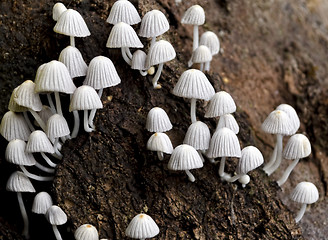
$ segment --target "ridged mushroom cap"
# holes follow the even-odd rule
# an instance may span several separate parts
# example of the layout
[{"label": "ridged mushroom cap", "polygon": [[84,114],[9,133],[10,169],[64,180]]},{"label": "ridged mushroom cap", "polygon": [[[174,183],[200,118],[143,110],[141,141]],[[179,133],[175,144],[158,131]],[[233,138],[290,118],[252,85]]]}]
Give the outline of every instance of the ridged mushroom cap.
[{"label": "ridged mushroom cap", "polygon": [[88,71],[85,79],[83,83],[84,85],[88,85],[98,90],[104,88],[115,86],[121,83],[121,80],[112,61],[108,58],[103,56],[97,56],[92,59],[89,65]]},{"label": "ridged mushroom cap", "polygon": [[201,168],[203,167],[203,162],[196,149],[191,146],[186,144],[183,144],[178,146],[173,150],[172,154],[168,163],[168,169],[173,170],[187,170]]},{"label": "ridged mushroom cap", "polygon": [[66,223],[67,221],[67,216],[65,212],[59,207],[55,205],[52,205],[47,211],[45,215],[48,222],[53,225],[62,225]]},{"label": "ridged mushroom cap", "polygon": [[53,202],[51,196],[46,192],[39,192],[34,198],[34,199],[32,207],[32,212],[39,214],[46,214],[47,210],[53,205]]},{"label": "ridged mushroom cap", "polygon": [[152,10],[148,12],[147,12],[142,19],[139,32],[139,36],[148,38],[152,37],[156,37],[163,34],[164,33],[169,30],[169,23],[167,19],[163,13],[161,11],[157,10]]},{"label": "ridged mushroom cap", "polygon": [[55,26],[54,25],[54,30],[56,33],[63,34],[68,36],[81,37],[86,37],[91,35],[91,34],[83,18],[80,13],[75,10],[71,9],[67,10],[61,14]]},{"label": "ridged mushroom cap", "polygon": [[156,223],[155,222],[149,215],[145,214],[138,214],[132,219],[127,228],[125,232],[126,236],[133,238],[139,239],[152,238],[159,234],[159,229]]},{"label": "ridged mushroom cap", "polygon": [[24,112],[29,110],[25,107],[18,104],[14,99],[17,91],[20,86],[19,86],[15,88],[12,93],[10,98],[8,106],[8,110],[15,112]]},{"label": "ridged mushroom cap", "polygon": [[139,39],[134,29],[129,25],[123,22],[119,22],[114,25],[111,31],[107,41],[106,46],[108,48],[119,48],[123,47],[134,48],[143,48],[143,45]]},{"label": "ridged mushroom cap", "polygon": [[263,155],[262,154],[256,147],[252,146],[248,146],[248,147],[243,148],[241,152],[241,157],[238,163],[236,171],[238,174],[241,173],[247,174],[248,172],[253,170],[262,165],[264,161]]},{"label": "ridged mushroom cap", "polygon": [[212,97],[210,101],[206,112],[205,115],[206,118],[211,118],[235,112],[236,110],[236,105],[233,99],[230,94],[224,91],[219,91]]},{"label": "ridged mushroom cap", "polygon": [[292,132],[291,134],[295,134],[299,128],[300,126],[300,120],[294,108],[291,106],[287,104],[281,104],[275,109],[277,110],[281,110],[285,112],[287,112],[286,113],[290,119],[292,123],[293,127]]},{"label": "ridged mushroom cap", "polygon": [[195,50],[192,55],[192,62],[197,63],[203,63],[208,62],[212,60],[212,55],[210,50],[207,46],[203,45],[201,45],[196,49]]},{"label": "ridged mushroom cap", "polygon": [[173,147],[170,139],[165,133],[157,132],[150,137],[147,143],[147,149],[153,151],[158,151],[170,154],[173,152]]},{"label": "ridged mushroom cap", "polygon": [[189,98],[193,98],[205,100],[207,101],[211,99],[215,93],[215,91],[213,87],[209,81],[204,73],[196,69],[190,69],[183,72],[173,90],[172,93],[177,96],[182,97]]},{"label": "ridged mushroom cap", "polygon": [[205,12],[203,8],[199,5],[194,5],[187,9],[187,10],[184,14],[181,20],[181,23],[184,24],[199,25],[203,25],[205,22]]},{"label": "ridged mushroom cap", "polygon": [[70,74],[71,78],[79,77],[81,76],[85,76],[87,72],[88,67],[84,60],[80,51],[75,47],[71,46],[68,46],[62,50],[59,56],[59,61],[65,64]]},{"label": "ridged mushroom cap", "polygon": [[49,106],[45,105],[43,105],[41,111],[38,113],[41,119],[46,123],[50,117],[54,114]]},{"label": "ridged mushroom cap", "polygon": [[88,110],[104,108],[98,94],[97,93],[95,89],[90,86],[86,85],[82,85],[75,90],[73,94],[70,102],[69,111],[80,110]]},{"label": "ridged mushroom cap", "polygon": [[0,128],[0,132],[3,137],[8,141],[10,141],[14,139],[20,139],[26,141],[27,141],[29,136],[31,132],[22,114],[20,113],[16,113],[12,111],[7,111],[4,115],[1,121]]},{"label": "ridged mushroom cap", "polygon": [[296,202],[301,203],[311,204],[315,202],[319,199],[319,193],[317,188],[313,183],[309,182],[302,182],[298,184],[292,192],[290,196],[291,199]]},{"label": "ridged mushroom cap", "polygon": [[230,129],[236,134],[240,133],[239,132],[239,126],[237,122],[232,114],[225,114],[221,116],[220,117],[220,121],[218,123],[216,130],[220,128],[226,127]]},{"label": "ridged mushroom cap", "polygon": [[220,50],[220,43],[219,39],[215,33],[211,31],[206,31],[201,35],[199,44],[202,45],[204,45],[208,47],[212,55],[212,56],[218,54]]},{"label": "ridged mushroom cap", "polygon": [[146,66],[148,67],[162,63],[164,63],[174,59],[176,57],[176,53],[173,47],[168,41],[164,40],[159,40],[161,41],[157,41],[150,49],[147,56],[146,61]]},{"label": "ridged mushroom cap", "polygon": [[35,190],[31,182],[27,176],[22,172],[18,171],[15,171],[15,172],[11,174],[7,182],[6,189],[7,191],[18,192],[35,192]]},{"label": "ridged mushroom cap", "polygon": [[149,112],[147,116],[146,127],[147,130],[151,132],[165,132],[170,130],[171,128],[172,130],[172,125],[169,118],[167,114],[163,109],[158,107],[153,107]]},{"label": "ridged mushroom cap", "polygon": [[99,237],[97,229],[92,225],[90,224],[84,224],[77,228],[74,234],[74,238],[77,240],[99,240]]},{"label": "ridged mushroom cap", "polygon": [[280,110],[273,110],[269,115],[264,121],[262,124],[262,130],[267,133],[273,134],[292,135],[293,130],[293,126],[291,121],[287,114],[284,111]]},{"label": "ridged mushroom cap", "polygon": [[67,9],[63,3],[59,2],[57,2],[54,6],[52,12],[52,17],[54,21],[58,21],[58,20],[62,13],[66,11]]},{"label": "ridged mushroom cap", "polygon": [[54,60],[48,63],[47,63],[41,67],[39,74],[37,74],[35,81],[36,86],[35,91],[39,93],[42,92],[62,92],[68,94],[72,94],[76,88],[71,77],[69,72],[65,64],[59,61]]},{"label": "ridged mushroom cap", "polygon": [[47,125],[47,129],[46,133],[49,139],[52,139],[69,135],[70,133],[70,132],[66,119],[62,116],[58,114],[53,114],[48,120]]},{"label": "ridged mushroom cap", "polygon": [[310,155],[311,153],[311,146],[310,142],[306,136],[302,134],[296,134],[292,136],[291,136],[288,141],[284,149],[284,158],[289,159],[297,159],[304,158]]},{"label": "ridged mushroom cap", "polygon": [[131,69],[142,70],[146,70],[148,69],[146,65],[146,60],[147,56],[145,52],[141,50],[138,50],[134,52],[132,58]]},{"label": "ridged mushroom cap", "polygon": [[25,151],[26,144],[25,141],[18,139],[14,139],[9,142],[6,148],[5,155],[6,160],[11,163],[18,165],[27,166],[32,166],[36,164],[36,160],[32,154]]},{"label": "ridged mushroom cap", "polygon": [[241,155],[241,151],[239,141],[235,133],[231,130],[227,128],[219,128],[213,135],[211,139],[209,148],[206,154],[209,158],[226,157],[238,157],[238,159]]},{"label": "ridged mushroom cap", "polygon": [[54,148],[50,141],[44,132],[40,130],[35,130],[37,131],[33,131],[30,135],[28,141],[26,145],[25,151],[29,153],[41,152],[50,153],[55,153]]},{"label": "ridged mushroom cap", "polygon": [[141,20],[137,10],[132,3],[126,0],[117,0],[113,5],[110,11],[110,13],[106,21],[107,22],[112,24],[116,24],[120,22],[123,22],[132,25],[139,23]]},{"label": "ridged mushroom cap", "polygon": [[35,84],[34,82],[30,80],[26,80],[21,84],[15,92],[14,101],[19,105],[33,110],[34,111],[41,111],[42,107],[42,103],[38,93],[35,92]]},{"label": "ridged mushroom cap", "polygon": [[209,147],[209,145],[211,137],[210,131],[207,125],[204,123],[200,121],[196,121],[190,125],[185,136],[183,143],[186,144],[190,145],[196,149],[197,150],[207,150]]}]

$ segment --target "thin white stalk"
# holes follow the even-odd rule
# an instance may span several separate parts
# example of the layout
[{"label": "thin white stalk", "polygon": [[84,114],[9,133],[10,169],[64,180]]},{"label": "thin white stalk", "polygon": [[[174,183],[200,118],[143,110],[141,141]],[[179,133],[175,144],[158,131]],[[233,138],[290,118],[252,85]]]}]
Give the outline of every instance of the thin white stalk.
[{"label": "thin white stalk", "polygon": [[54,92],[55,96],[56,105],[57,113],[62,116],[63,116],[61,105],[60,97],[59,92]]},{"label": "thin white stalk", "polygon": [[204,72],[204,63],[200,63],[200,71]]},{"label": "thin white stalk", "polygon": [[103,90],[103,88],[100,88],[98,91],[98,95],[100,99],[102,98]]},{"label": "thin white stalk", "polygon": [[[95,129],[95,126],[93,122],[97,109],[92,109],[90,112],[89,118],[88,121],[90,127],[94,129]],[[103,92],[103,88],[101,88],[100,90],[99,88],[98,95],[100,99],[101,99]]]},{"label": "thin white stalk", "polygon": [[295,159],[288,167],[285,171],[281,178],[277,181],[278,186],[282,186],[287,180],[290,174],[297,164],[298,164],[299,160],[300,159]]},{"label": "thin white stalk", "polygon": [[74,36],[70,36],[70,46],[75,47],[75,40]]},{"label": "thin white stalk", "polygon": [[201,151],[202,150],[197,150],[198,153],[203,162],[205,162],[205,160]]},{"label": "thin white stalk", "polygon": [[189,170],[185,170],[186,174],[188,175],[188,179],[192,182],[196,181],[195,180],[195,177],[193,175]]},{"label": "thin white stalk", "polygon": [[198,25],[194,25],[193,32],[193,51],[194,51],[198,48],[199,42],[199,36]]},{"label": "thin white stalk", "polygon": [[218,162],[219,161],[215,161],[214,158],[208,158],[209,161],[213,164],[217,164]]},{"label": "thin white stalk", "polygon": [[157,155],[160,161],[162,161],[164,159],[164,155],[162,151],[157,151]]},{"label": "thin white stalk", "polygon": [[273,151],[269,162],[263,167],[263,169],[266,173],[267,169],[269,169],[274,163],[276,158],[277,152],[277,143],[276,143]]},{"label": "thin white stalk", "polygon": [[188,67],[190,68],[193,64],[192,57],[191,57],[188,62]]},{"label": "thin white stalk", "polygon": [[53,173],[56,171],[54,169],[46,167],[41,164],[37,162],[36,162],[35,166],[39,169],[45,172],[49,173]]},{"label": "thin white stalk", "polygon": [[154,89],[158,89],[162,87],[158,84],[157,83],[158,79],[159,80],[161,73],[162,72],[164,63],[160,63],[158,66],[158,68],[155,75],[152,80],[152,82]]},{"label": "thin white stalk", "polygon": [[268,169],[267,169],[266,173],[270,176],[274,171],[278,169],[280,165],[282,160],[283,140],[283,135],[279,134],[277,134],[277,150],[276,159],[273,165]]},{"label": "thin white stalk", "polygon": [[191,117],[191,122],[194,123],[197,121],[196,116],[196,103],[197,99],[193,98],[191,100],[191,107],[190,111]]},{"label": "thin white stalk", "polygon": [[47,93],[47,95],[46,93],[49,104],[51,110],[53,114],[56,114],[56,108],[53,102],[51,95],[51,93]]},{"label": "thin white stalk", "polygon": [[78,111],[76,110],[73,111],[74,121],[74,125],[73,130],[71,134],[71,138],[76,138],[78,134],[80,125],[80,121]]},{"label": "thin white stalk", "polygon": [[133,55],[130,50],[131,49],[127,47],[126,46],[125,51],[128,57],[132,60]]},{"label": "thin white stalk", "polygon": [[31,131],[31,132],[35,131],[35,129],[30,120],[26,111],[24,111],[23,114],[25,120],[28,126]]},{"label": "thin white stalk", "polygon": [[54,163],[46,156],[47,155],[43,152],[41,152],[41,155],[45,161],[46,161],[48,165],[54,168],[58,165]]},{"label": "thin white stalk", "polygon": [[61,234],[60,233],[56,225],[52,225],[52,228],[56,238],[56,240],[62,240]]},{"label": "thin white stalk", "polygon": [[121,50],[122,56],[126,63],[130,65],[131,67],[132,61],[131,63],[131,58],[128,57],[126,47],[122,47]]},{"label": "thin white stalk", "polygon": [[31,174],[31,173],[27,171],[25,167],[21,165],[19,165],[19,166],[26,176],[32,179],[39,181],[51,181],[55,178],[53,177],[48,177],[40,176],[33,174]]},{"label": "thin white stalk", "polygon": [[55,154],[61,158],[62,158],[62,155],[59,151],[59,144],[60,146],[59,142],[59,138],[55,138],[54,144],[53,144],[55,152]]},{"label": "thin white stalk", "polygon": [[302,206],[297,215],[295,218],[295,222],[298,223],[302,218],[306,210],[307,204],[305,203],[303,204],[302,205]]},{"label": "thin white stalk", "polygon": [[209,72],[210,70],[210,65],[211,61],[209,61],[205,63],[205,66],[204,71],[205,71]]},{"label": "thin white stalk", "polygon": [[27,214],[22,197],[22,196],[21,192],[17,192],[17,195],[19,206],[23,220],[24,224],[24,226],[22,234],[25,238],[25,239],[29,239],[30,238],[29,233],[29,222]]},{"label": "thin white stalk", "polygon": [[156,42],[156,37],[152,37],[151,44],[150,43],[150,48],[152,48],[152,47]]},{"label": "thin white stalk", "polygon": [[147,76],[148,75],[148,71],[139,70],[139,73],[143,76]]},{"label": "thin white stalk", "polygon": [[243,173],[239,173],[241,174],[238,174],[228,179],[225,180],[228,182],[234,182],[238,180],[240,178],[246,174]]},{"label": "thin white stalk", "polygon": [[226,157],[222,157],[220,163],[219,172],[219,176],[222,177],[225,175],[224,169],[225,167],[225,163]]},{"label": "thin white stalk", "polygon": [[41,119],[40,115],[33,110],[31,109],[29,109],[30,112],[36,121],[45,133],[46,131],[46,125],[42,119]]},{"label": "thin white stalk", "polygon": [[88,110],[84,110],[84,130],[87,132],[91,132],[95,129],[89,127],[88,122]]}]

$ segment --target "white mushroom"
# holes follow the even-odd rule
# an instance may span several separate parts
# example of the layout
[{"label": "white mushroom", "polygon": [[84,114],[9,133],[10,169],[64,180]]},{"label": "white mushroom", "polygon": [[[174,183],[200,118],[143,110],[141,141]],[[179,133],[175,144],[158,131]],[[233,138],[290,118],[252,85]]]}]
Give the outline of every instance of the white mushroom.
[{"label": "white mushroom", "polygon": [[62,240],[62,238],[59,231],[58,230],[57,225],[62,225],[66,223],[67,221],[67,216],[63,210],[59,207],[55,205],[52,205],[47,211],[45,215],[47,220],[52,226],[55,236],[57,240]]},{"label": "white mushroom", "polygon": [[97,229],[92,225],[90,224],[84,224],[77,228],[74,234],[74,238],[77,240],[99,240],[99,237]]},{"label": "white mushroom", "polygon": [[130,25],[138,24],[141,20],[137,10],[132,3],[126,0],[118,0],[113,4],[108,17],[106,21],[107,22],[115,25],[116,24],[120,22],[123,22]]},{"label": "white mushroom", "polygon": [[156,223],[155,222],[149,215],[145,214],[138,214],[132,219],[127,228],[125,232],[126,236],[131,238],[143,240],[147,238],[152,238],[159,234],[159,229]]},{"label": "white mushroom", "polygon": [[146,129],[151,132],[165,132],[170,130],[171,128],[172,130],[172,125],[169,118],[167,114],[163,109],[158,107],[154,107],[148,112],[146,124]]},{"label": "white mushroom", "polygon": [[171,154],[173,151],[173,147],[170,139],[165,133],[157,132],[150,137],[147,143],[147,149],[153,151],[157,151],[157,153],[159,160],[163,160],[164,158],[163,152],[164,153]]},{"label": "white mushroom", "polygon": [[212,60],[212,55],[208,47],[204,45],[200,45],[193,53],[191,58],[193,63],[200,63],[200,71],[205,72],[204,65]]},{"label": "white mushroom", "polygon": [[36,213],[37,214],[43,214],[45,215],[47,211],[53,204],[53,202],[51,196],[46,192],[39,192],[34,198],[33,204],[32,207],[32,212]]},{"label": "white mushroom", "polygon": [[65,64],[70,74],[71,78],[79,77],[84,76],[86,75],[88,67],[84,60],[80,51],[75,47],[71,46],[68,46],[62,50],[59,56],[59,61]]},{"label": "white mushroom", "polygon": [[0,128],[0,132],[3,137],[8,141],[10,141],[14,139],[21,139],[25,141],[27,141],[29,136],[31,132],[22,114],[9,111],[4,114],[4,115],[1,121]]}]

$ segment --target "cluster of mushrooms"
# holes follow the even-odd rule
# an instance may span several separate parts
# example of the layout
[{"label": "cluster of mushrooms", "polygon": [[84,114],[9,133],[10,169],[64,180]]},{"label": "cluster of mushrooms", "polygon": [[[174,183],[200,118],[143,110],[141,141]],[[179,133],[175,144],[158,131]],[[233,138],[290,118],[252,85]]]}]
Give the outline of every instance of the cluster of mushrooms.
[{"label": "cluster of mushrooms", "polygon": [[[68,9],[61,3],[56,3],[53,8],[53,19],[57,22],[53,31],[70,37],[70,45],[63,49],[58,59],[41,65],[36,72],[35,81],[27,80],[13,90],[8,107],[8,112],[3,116],[0,127],[0,133],[9,142],[6,149],[5,157],[8,162],[18,165],[21,170],[13,173],[8,180],[6,190],[16,192],[24,223],[23,237],[29,239],[29,222],[22,198],[22,192],[36,192],[30,180],[45,181],[52,181],[55,168],[62,158],[61,149],[66,140],[77,136],[80,127],[79,110],[83,110],[83,128],[87,133],[96,130],[93,121],[97,109],[103,107],[101,100],[103,89],[118,85],[121,81],[111,60],[104,56],[93,57],[88,67],[79,50],[75,46],[75,37],[86,37],[91,34],[81,15],[73,9]],[[248,146],[241,149],[238,138],[239,126],[233,115],[236,110],[236,105],[230,94],[224,91],[216,92],[204,73],[210,70],[210,61],[220,50],[220,42],[215,33],[208,31],[199,36],[198,27],[205,23],[205,11],[200,5],[194,5],[187,10],[180,23],[193,25],[193,51],[187,67],[199,62],[200,69],[190,69],[183,72],[172,91],[173,95],[190,99],[190,107],[191,122],[182,144],[174,148],[169,137],[165,133],[173,128],[167,113],[161,108],[155,107],[149,111],[145,129],[154,133],[147,142],[147,149],[157,152],[159,160],[164,160],[164,154],[171,154],[168,164],[168,169],[176,171],[185,171],[191,183],[196,180],[190,170],[203,167],[205,159],[216,165],[216,158],[221,158],[218,173],[222,181],[232,182],[239,181],[244,188],[250,181],[249,172],[262,165],[264,160],[261,152],[255,146]],[[154,74],[154,66],[158,65],[156,73],[152,80],[154,89],[162,88],[158,83],[164,63],[174,59],[176,55],[174,48],[168,41],[162,40],[156,41],[157,37],[169,30],[169,22],[160,10],[151,10],[141,19],[133,4],[126,0],[117,0],[112,7],[107,22],[114,24],[107,41],[106,48],[121,48],[122,57],[131,68],[139,71],[141,75]],[[303,134],[295,134],[300,124],[295,110],[287,104],[282,104],[268,116],[261,127],[265,132],[277,135],[277,143],[270,160],[263,169],[269,176],[279,167],[282,157],[295,160],[277,182],[279,186],[283,184],[300,159],[310,155],[311,147],[308,139]],[[34,198],[32,212],[44,215],[52,226],[57,240],[62,239],[56,225],[66,224],[67,216],[61,208],[53,204],[51,197],[46,191],[40,191]],[[126,230],[126,236],[138,239],[152,238],[159,233],[159,228],[153,219],[146,214],[138,214],[132,220]],[[304,205],[295,219],[297,223],[302,217],[308,204],[318,200],[318,191],[312,183],[302,181],[291,194],[292,199]],[[196,110],[197,100],[209,101],[204,118],[219,118],[216,129],[211,137],[210,129],[204,122],[197,121]],[[99,236],[96,228],[90,224],[84,224],[75,231],[75,240],[98,240]],[[74,125],[70,127],[64,116],[59,95],[68,94],[70,99],[69,112],[73,113]],[[147,55],[142,49],[131,53],[130,48],[143,48],[143,45],[131,25],[140,23],[139,37],[152,38]],[[225,172],[225,161],[229,158],[240,158],[235,173],[230,174]],[[46,175],[40,176],[29,172],[25,166],[34,166]],[[78,77],[85,77],[83,85],[77,88],[72,80]],[[282,141],[284,135],[293,135],[283,150]],[[41,102],[40,93],[46,95],[48,105]],[[43,165],[40,161],[44,161],[47,166]]]}]

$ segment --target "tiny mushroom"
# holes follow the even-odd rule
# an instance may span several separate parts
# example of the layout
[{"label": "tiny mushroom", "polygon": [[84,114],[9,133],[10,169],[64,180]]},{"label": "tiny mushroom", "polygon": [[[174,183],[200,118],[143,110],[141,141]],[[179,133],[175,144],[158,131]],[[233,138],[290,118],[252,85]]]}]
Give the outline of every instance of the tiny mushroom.
[{"label": "tiny mushroom", "polygon": [[236,134],[240,133],[239,132],[239,126],[237,122],[233,116],[232,114],[228,113],[229,114],[225,114],[221,116],[220,115],[220,119],[217,125],[217,126],[216,130],[220,128],[226,127],[230,129]]},{"label": "tiny mushroom", "polygon": [[25,141],[27,141],[29,136],[31,132],[22,114],[20,113],[16,113],[12,111],[7,111],[4,115],[1,121],[0,128],[0,132],[3,137],[8,141],[10,141],[14,139],[21,139]]},{"label": "tiny mushroom", "polygon": [[164,158],[163,152],[164,153],[171,154],[173,151],[173,147],[170,139],[165,133],[157,132],[150,137],[147,143],[147,149],[153,151],[157,151],[157,153],[159,160],[163,160]]},{"label": "tiny mushroom", "polygon": [[148,112],[146,124],[146,129],[151,132],[165,132],[170,130],[171,128],[172,130],[172,125],[169,118],[167,114],[163,109],[158,107],[154,107]]},{"label": "tiny mushroom", "polygon": [[143,240],[147,238],[152,238],[159,234],[159,228],[156,223],[149,215],[143,213],[135,216],[131,221],[125,231],[126,236],[131,238]]},{"label": "tiny mushroom", "polygon": [[146,62],[147,56],[145,52],[141,50],[138,50],[133,53],[131,63],[131,69],[139,70],[139,71],[142,76],[146,76],[148,73],[148,69],[146,65]]},{"label": "tiny mushroom", "polygon": [[192,57],[192,62],[195,63],[200,63],[200,71],[205,72],[204,66],[206,63],[210,63],[210,62],[212,59],[212,55],[208,47],[204,45],[201,45],[193,52]]},{"label": "tiny mushroom", "polygon": [[57,225],[62,225],[66,223],[67,221],[67,216],[63,210],[59,207],[55,205],[51,205],[53,206],[49,207],[45,215],[47,220],[52,226],[55,236],[57,240],[62,240],[62,238],[60,233],[58,230]]},{"label": "tiny mushroom", "polygon": [[58,20],[62,13],[66,11],[67,9],[63,3],[59,2],[57,2],[54,6],[52,12],[52,17],[54,21],[58,21]]},{"label": "tiny mushroom", "polygon": [[75,47],[72,46],[68,46],[62,50],[59,56],[59,61],[65,64],[70,74],[71,78],[79,77],[84,76],[86,75],[88,67],[84,60],[80,51]]},{"label": "tiny mushroom", "polygon": [[32,207],[32,212],[36,213],[37,214],[41,214],[45,215],[47,211],[53,204],[53,202],[51,196],[46,192],[39,192],[34,198],[33,204]]},{"label": "tiny mushroom", "polygon": [[275,109],[277,110],[281,110],[285,112],[288,116],[290,119],[292,123],[293,129],[292,127],[291,134],[295,134],[299,128],[300,126],[300,120],[298,116],[296,111],[295,110],[291,105],[285,104],[281,104]]},{"label": "tiny mushroom", "polygon": [[74,234],[74,238],[77,240],[99,240],[99,237],[97,229],[92,225],[90,224],[84,224],[77,228]]},{"label": "tiny mushroom", "polygon": [[[209,48],[212,55],[213,56],[219,53],[220,49],[220,43],[219,39],[215,33],[211,31],[206,31],[201,35],[199,44],[207,46]],[[205,65],[205,71],[209,71],[210,69],[210,64],[208,61]]]},{"label": "tiny mushroom", "polygon": [[123,22],[130,25],[138,24],[141,20],[137,10],[132,3],[126,0],[118,0],[113,4],[108,17],[106,21],[107,22],[114,25],[120,22]]}]

